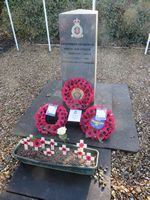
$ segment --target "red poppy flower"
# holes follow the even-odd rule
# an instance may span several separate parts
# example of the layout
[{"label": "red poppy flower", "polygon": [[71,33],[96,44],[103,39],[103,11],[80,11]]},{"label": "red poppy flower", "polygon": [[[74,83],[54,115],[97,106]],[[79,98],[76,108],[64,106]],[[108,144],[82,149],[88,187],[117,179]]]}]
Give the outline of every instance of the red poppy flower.
[{"label": "red poppy flower", "polygon": [[41,145],[41,140],[39,139],[35,139],[33,142],[33,146],[36,147],[40,147]]},{"label": "red poppy flower", "polygon": [[91,161],[91,156],[86,156],[86,159],[89,161]]},{"label": "red poppy flower", "polygon": [[50,142],[50,145],[53,145],[51,146],[55,145],[55,142]]},{"label": "red poppy flower", "polygon": [[79,109],[83,110],[87,108],[94,100],[94,90],[92,86],[86,79],[77,77],[78,78],[73,78],[66,81],[61,91],[62,97],[63,100],[70,109]]},{"label": "red poppy flower", "polygon": [[36,113],[35,117],[36,125],[39,131],[44,134],[56,135],[57,133],[57,129],[61,127],[66,125],[67,121],[68,113],[64,106],[60,105],[56,103],[52,103],[58,105],[57,109],[56,114],[58,118],[58,119],[55,124],[50,124],[46,122],[46,112],[49,104],[45,104],[44,106],[40,107]]},{"label": "red poppy flower", "polygon": [[78,155],[81,155],[82,157],[83,152],[82,151],[78,151]]},{"label": "red poppy flower", "polygon": [[45,144],[45,140],[41,140],[41,144]]},{"label": "red poppy flower", "polygon": [[96,113],[96,109],[99,108],[104,108],[104,106],[93,106],[89,108],[82,114],[80,123],[82,131],[86,134],[87,137],[101,141],[100,140],[108,139],[114,130],[115,128],[115,119],[113,114],[111,110],[107,110],[107,116],[105,121],[104,122],[104,126],[101,128],[96,128],[92,126],[91,122],[94,117],[95,117]]}]

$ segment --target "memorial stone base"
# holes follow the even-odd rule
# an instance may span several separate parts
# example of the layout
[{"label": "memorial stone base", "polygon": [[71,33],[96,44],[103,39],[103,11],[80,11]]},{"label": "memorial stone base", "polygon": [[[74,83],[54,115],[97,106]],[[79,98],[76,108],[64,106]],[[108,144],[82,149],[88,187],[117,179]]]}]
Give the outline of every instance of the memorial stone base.
[{"label": "memorial stone base", "polygon": [[[116,129],[112,136],[108,140],[101,143],[97,141],[93,141],[90,139],[85,139],[85,135],[81,131],[79,127],[71,127],[67,129],[70,143],[77,143],[82,137],[88,145],[97,149],[100,152],[99,167],[107,168],[106,174],[104,174],[104,181],[107,186],[103,189],[99,186],[98,182],[95,182],[90,176],[68,173],[22,164],[19,165],[14,174],[7,188],[7,192],[2,194],[0,197],[3,200],[7,199],[18,200],[22,199],[25,200],[35,199],[46,200],[60,200],[58,199],[67,200],[109,200],[111,197],[110,177],[111,173],[111,149],[116,149],[133,152],[137,152],[139,149],[139,145],[138,138],[132,113],[132,108],[127,85],[123,84],[103,84],[97,83],[95,101],[95,105],[104,105],[108,108],[112,109],[116,119]],[[61,81],[49,81],[41,91],[38,97],[33,102],[31,106],[18,123],[13,133],[20,136],[26,136],[30,133],[41,136],[41,133],[38,132],[35,125],[34,117],[35,113],[39,107],[46,103],[56,101],[61,104],[61,95],[60,91],[61,87]],[[56,135],[56,140],[59,140]]]}]

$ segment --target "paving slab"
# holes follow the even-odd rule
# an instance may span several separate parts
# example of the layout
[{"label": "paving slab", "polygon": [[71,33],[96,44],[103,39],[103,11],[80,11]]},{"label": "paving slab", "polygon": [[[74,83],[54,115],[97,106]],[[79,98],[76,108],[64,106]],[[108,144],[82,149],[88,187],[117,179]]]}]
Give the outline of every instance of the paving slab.
[{"label": "paving slab", "polygon": [[[77,143],[80,139],[84,139],[88,145],[102,148],[117,149],[126,151],[137,152],[139,149],[139,143],[135,123],[132,112],[132,107],[128,89],[128,86],[125,84],[107,84],[97,83],[95,101],[95,105],[101,104],[113,110],[116,118],[116,129],[114,133],[108,140],[102,143],[90,139],[86,139],[79,126],[75,127],[70,126],[67,131],[69,138],[69,143]],[[39,107],[46,103],[50,103],[56,100],[58,103],[62,103],[60,90],[61,88],[61,81],[48,81],[48,82],[39,95],[33,102],[26,112],[17,124],[15,130],[14,128],[13,134],[22,136],[26,136],[30,134],[41,136],[42,134],[38,131],[36,127],[34,118],[35,114]],[[59,136],[55,136],[56,140],[60,141],[58,137]]]},{"label": "paving slab", "polygon": [[4,193],[0,194],[0,200],[40,200],[36,198],[37,199],[34,198],[21,195],[8,192],[2,192]]},{"label": "paving slab", "polygon": [[93,181],[95,180],[91,180],[91,177],[86,175],[82,175],[64,172],[42,168],[24,164],[20,164],[20,165],[16,170],[8,186],[7,191],[17,193],[22,195],[26,195],[45,200],[57,200],[61,199],[66,200],[102,200],[100,199],[106,200],[110,200],[111,196],[110,189],[110,185],[111,163],[111,150],[105,149],[99,149],[100,157],[99,161],[99,165],[103,168],[107,167],[107,171],[104,178],[106,185],[105,189],[102,191],[98,184]]},{"label": "paving slab", "polygon": [[132,106],[129,94],[128,86],[125,84],[115,84],[112,86],[113,98],[113,103],[112,105],[114,114],[116,118],[116,123],[117,127],[109,142],[109,145],[115,148],[115,146],[119,145],[120,149],[136,152],[139,151],[140,147],[139,146],[139,141],[135,124],[135,122],[132,110]]}]

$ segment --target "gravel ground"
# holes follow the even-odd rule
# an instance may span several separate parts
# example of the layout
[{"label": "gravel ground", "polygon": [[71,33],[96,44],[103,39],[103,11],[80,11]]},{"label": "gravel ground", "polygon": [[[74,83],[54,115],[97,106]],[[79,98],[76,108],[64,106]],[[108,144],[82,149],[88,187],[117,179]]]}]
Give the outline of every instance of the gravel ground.
[{"label": "gravel ground", "polygon": [[[149,80],[150,74],[150,55],[144,56],[143,50],[133,49],[128,49],[98,48],[98,71],[97,76],[98,80],[104,83],[127,83],[129,87],[131,99],[139,137],[141,150],[136,154],[119,151],[112,151],[112,199],[127,199],[132,200],[136,199],[141,200],[150,200],[150,179],[149,168],[150,164],[149,153],[149,139],[150,125],[149,121],[150,117],[150,84]],[[48,79],[60,79],[60,63],[59,48],[53,48],[51,54],[47,53],[47,46],[31,46],[27,44],[22,44],[21,51],[19,52],[14,48],[0,55],[0,134],[1,138],[0,143],[0,191],[4,190],[18,163],[11,157],[11,153],[19,138],[11,134],[13,128],[21,116],[30,105],[33,100],[38,94]]]}]

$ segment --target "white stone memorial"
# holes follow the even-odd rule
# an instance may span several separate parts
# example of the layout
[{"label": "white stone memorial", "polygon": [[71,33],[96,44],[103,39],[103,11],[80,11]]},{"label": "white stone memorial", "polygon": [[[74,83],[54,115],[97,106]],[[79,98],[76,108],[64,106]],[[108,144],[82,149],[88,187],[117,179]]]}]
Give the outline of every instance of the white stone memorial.
[{"label": "white stone memorial", "polygon": [[62,76],[62,80],[63,82],[73,77],[82,77],[86,79],[90,82],[91,82],[94,88],[96,87],[96,81],[97,59],[97,39],[98,15],[98,11],[86,10],[81,9],[79,10],[75,10],[62,13],[59,16],[59,30],[60,34],[61,56],[61,62]]}]

